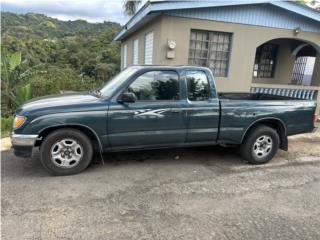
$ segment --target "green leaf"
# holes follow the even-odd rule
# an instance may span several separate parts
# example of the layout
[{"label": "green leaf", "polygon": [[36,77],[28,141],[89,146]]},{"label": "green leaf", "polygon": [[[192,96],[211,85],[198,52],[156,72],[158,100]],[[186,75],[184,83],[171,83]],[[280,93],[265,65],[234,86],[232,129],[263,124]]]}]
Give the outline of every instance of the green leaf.
[{"label": "green leaf", "polygon": [[1,57],[1,76],[2,74],[1,78],[7,82],[9,82],[9,78],[8,65],[7,57],[5,55]]},{"label": "green leaf", "polygon": [[29,83],[25,85],[17,88],[17,94],[16,94],[18,102],[21,104],[28,100],[32,98],[32,87],[30,83]]},{"label": "green leaf", "polygon": [[10,71],[13,71],[19,64],[20,66],[21,60],[21,52],[15,52],[17,53],[13,53],[10,57],[9,62],[9,67]]},{"label": "green leaf", "polygon": [[12,93],[6,93],[8,92],[1,91],[1,95],[6,96],[9,100],[10,98],[11,103],[16,107],[18,107],[20,104],[18,101],[16,96],[11,92]]}]

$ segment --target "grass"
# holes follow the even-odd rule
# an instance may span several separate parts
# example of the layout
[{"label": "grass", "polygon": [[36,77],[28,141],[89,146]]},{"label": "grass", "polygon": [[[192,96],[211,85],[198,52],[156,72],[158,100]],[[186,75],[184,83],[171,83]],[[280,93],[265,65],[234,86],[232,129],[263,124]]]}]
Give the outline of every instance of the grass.
[{"label": "grass", "polygon": [[9,117],[1,117],[1,138],[8,137],[9,137],[12,129],[13,119],[13,117],[11,116]]}]

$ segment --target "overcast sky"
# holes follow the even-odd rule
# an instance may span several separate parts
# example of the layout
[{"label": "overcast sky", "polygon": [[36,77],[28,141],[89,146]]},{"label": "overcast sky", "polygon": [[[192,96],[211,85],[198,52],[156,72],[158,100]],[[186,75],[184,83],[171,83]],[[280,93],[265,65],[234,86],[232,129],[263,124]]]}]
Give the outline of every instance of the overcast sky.
[{"label": "overcast sky", "polygon": [[[7,11],[19,13],[24,13],[31,12],[42,13],[52,17],[57,18],[61,20],[69,20],[84,19],[90,22],[101,22],[105,20],[110,21],[118,22],[122,24],[126,23],[128,19],[123,13],[122,7],[124,0],[1,0],[1,5],[2,11]],[[147,0],[143,0],[144,3]]]},{"label": "overcast sky", "polygon": [[31,12],[42,13],[52,17],[57,18],[61,20],[69,20],[84,19],[90,22],[101,22],[105,20],[110,21],[118,22],[122,24],[126,23],[128,19],[123,13],[122,8],[123,0],[1,0],[2,11],[7,11],[19,13],[24,13]]}]

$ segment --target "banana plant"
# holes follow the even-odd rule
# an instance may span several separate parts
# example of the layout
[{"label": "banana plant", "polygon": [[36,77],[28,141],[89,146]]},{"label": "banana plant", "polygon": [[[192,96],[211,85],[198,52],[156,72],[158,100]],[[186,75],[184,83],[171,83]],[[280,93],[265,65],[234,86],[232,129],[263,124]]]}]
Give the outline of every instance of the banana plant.
[{"label": "banana plant", "polygon": [[30,83],[27,84],[23,86],[18,87],[16,93],[17,93],[16,96],[17,101],[21,104],[27,101],[33,97],[32,92],[32,87]]},{"label": "banana plant", "polygon": [[21,64],[21,54],[20,52],[16,52],[11,55],[12,56],[3,55],[1,59],[1,66],[2,91],[1,90],[2,97],[2,101],[7,105],[8,109],[10,109],[14,106],[20,105],[15,95],[15,87],[17,86],[18,80],[18,75],[17,71],[15,71],[17,67]]},{"label": "banana plant", "polygon": [[29,83],[24,85],[22,83],[23,78],[29,75],[32,69],[36,67],[30,68],[22,73],[18,67],[22,63],[21,52],[16,52],[10,55],[3,54],[1,58],[1,92],[2,104],[3,110],[5,109],[10,112],[12,112],[20,105],[24,102],[32,98],[32,88]]}]

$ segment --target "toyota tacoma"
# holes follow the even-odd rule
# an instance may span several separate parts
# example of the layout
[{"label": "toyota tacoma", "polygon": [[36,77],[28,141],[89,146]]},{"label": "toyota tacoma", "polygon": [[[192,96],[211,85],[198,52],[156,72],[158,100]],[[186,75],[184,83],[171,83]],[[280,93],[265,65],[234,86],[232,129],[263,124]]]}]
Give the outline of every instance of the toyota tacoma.
[{"label": "toyota tacoma", "polygon": [[260,164],[265,163],[272,159],[279,149],[288,150],[288,136],[296,134],[311,132],[315,130],[316,113],[316,103],[312,101],[261,93],[218,93],[215,84],[213,74],[208,68],[188,66],[135,66],[125,69],[99,90],[38,98],[24,104],[16,113],[12,135],[12,143],[15,155],[23,157],[30,157],[34,147],[40,147],[40,159],[43,165],[52,175],[65,175],[79,173],[88,167],[95,151],[101,155],[106,152],[210,145],[239,146],[240,152],[244,159],[251,164]]}]

